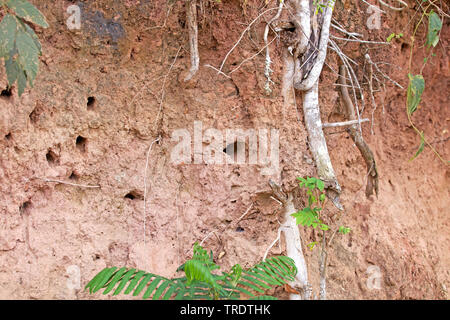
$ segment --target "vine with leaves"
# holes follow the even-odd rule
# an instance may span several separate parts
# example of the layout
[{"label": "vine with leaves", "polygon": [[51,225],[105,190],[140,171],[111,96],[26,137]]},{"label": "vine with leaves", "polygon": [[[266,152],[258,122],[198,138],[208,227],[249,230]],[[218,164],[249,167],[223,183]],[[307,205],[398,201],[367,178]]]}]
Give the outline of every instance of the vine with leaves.
[{"label": "vine with leaves", "polygon": [[[448,165],[450,161],[445,161],[437,151],[427,140],[423,131],[422,131],[413,123],[412,118],[413,113],[419,108],[419,104],[423,93],[425,89],[425,80],[422,74],[425,66],[430,59],[430,58],[434,56],[433,50],[439,42],[440,34],[443,24],[442,19],[431,7],[435,6],[434,1],[427,0],[423,0],[421,4],[426,4],[419,21],[415,27],[411,39],[412,43],[410,53],[408,68],[408,74],[409,82],[407,90],[406,109],[409,124],[420,137],[420,144],[418,149],[415,154],[410,160],[414,160],[424,149],[426,144],[443,163]],[[413,52],[416,39],[416,34],[420,26],[424,21],[425,17],[428,17],[427,33],[425,43],[426,48],[429,52],[428,56],[425,58],[418,74],[413,74],[412,70]]]}]

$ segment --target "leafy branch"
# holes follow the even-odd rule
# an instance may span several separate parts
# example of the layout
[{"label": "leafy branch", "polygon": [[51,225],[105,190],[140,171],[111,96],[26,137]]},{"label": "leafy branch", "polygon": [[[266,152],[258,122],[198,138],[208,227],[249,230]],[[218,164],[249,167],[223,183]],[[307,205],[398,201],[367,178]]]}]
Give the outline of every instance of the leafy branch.
[{"label": "leafy branch", "polygon": [[9,89],[17,80],[18,88],[18,95],[22,95],[27,85],[33,88],[33,82],[39,70],[39,57],[42,53],[41,45],[36,34],[29,24],[32,23],[44,28],[49,26],[45,18],[38,9],[26,0],[0,0],[0,4],[6,13],[0,23],[0,58],[3,58],[6,71]]}]

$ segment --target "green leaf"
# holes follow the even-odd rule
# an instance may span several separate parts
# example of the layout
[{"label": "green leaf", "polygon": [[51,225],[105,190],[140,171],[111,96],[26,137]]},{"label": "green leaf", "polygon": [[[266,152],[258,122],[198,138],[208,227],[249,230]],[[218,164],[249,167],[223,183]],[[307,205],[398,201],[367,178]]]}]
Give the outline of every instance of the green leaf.
[{"label": "green leaf", "polygon": [[325,231],[329,230],[329,226],[325,224],[321,223],[320,225],[319,223],[319,228],[324,231]]},{"label": "green leaf", "polygon": [[312,177],[307,177],[307,182],[306,184],[308,188],[313,189],[316,185],[316,178]]},{"label": "green leaf", "polygon": [[411,115],[416,111],[421,99],[422,94],[425,88],[425,81],[422,75],[416,75],[412,76],[411,74],[408,74],[409,79],[409,83],[407,91],[407,106],[408,114]]},{"label": "green leaf", "polygon": [[25,24],[24,23],[26,32],[30,35],[33,40],[36,47],[38,49],[39,55],[42,55],[42,48],[39,40],[36,34],[32,28],[29,25]]},{"label": "green leaf", "polygon": [[425,141],[423,135],[423,131],[420,136],[421,137],[421,141],[418,149],[416,153],[409,161],[413,161],[424,149],[425,145]]},{"label": "green leaf", "polygon": [[308,244],[307,243],[307,247],[311,250],[315,249],[314,248],[317,244],[317,242],[312,242]]},{"label": "green leaf", "polygon": [[27,78],[25,74],[21,69],[18,76],[18,93],[19,97],[24,93],[27,83]]},{"label": "green leaf", "polygon": [[144,294],[142,298],[145,300],[146,299],[150,297],[150,296],[153,292],[157,286],[163,280],[162,278],[157,276],[150,284],[147,288],[147,289]]},{"label": "green leaf", "polygon": [[114,275],[106,288],[103,293],[105,295],[111,291],[114,288],[118,281],[126,271],[127,269],[124,267],[123,267],[117,271]]},{"label": "green leaf", "polygon": [[18,25],[17,20],[13,15],[7,14],[3,19],[0,24],[0,53],[2,57],[10,57],[14,47]]},{"label": "green leaf", "polygon": [[131,269],[125,273],[120,281],[120,283],[119,285],[114,292],[113,295],[118,295],[123,289],[128,282],[132,275],[135,274],[136,269]]},{"label": "green leaf", "polygon": [[323,181],[319,179],[316,180],[316,185],[319,190],[322,191],[323,191],[325,186]]},{"label": "green leaf", "polygon": [[394,38],[396,34],[395,33],[391,33],[387,38],[386,41],[389,42]]},{"label": "green leaf", "polygon": [[25,20],[33,23],[45,28],[49,27],[48,23],[42,13],[32,4],[25,0],[8,0],[6,3],[7,6],[13,10],[14,10],[17,15]]},{"label": "green leaf", "polygon": [[169,300],[170,298],[175,292],[179,287],[176,285],[171,285],[162,298],[162,300]]},{"label": "green leaf", "polygon": [[109,272],[109,268],[106,268],[101,271],[90,281],[88,283],[85,287],[85,290],[88,289],[90,290],[88,291],[92,294],[97,285],[103,277],[105,273]]},{"label": "green leaf", "polygon": [[110,280],[110,276],[116,271],[117,267],[113,267],[111,268],[107,268],[102,271],[102,276],[98,278],[96,282],[95,283],[95,287],[93,288],[93,292],[95,292],[99,290]]},{"label": "green leaf", "polygon": [[216,288],[220,288],[220,285],[218,284],[208,268],[202,261],[192,259],[187,261],[186,261],[184,270],[188,281],[187,284],[189,285],[192,281],[196,280],[208,283],[211,287]]},{"label": "green leaf", "polygon": [[296,218],[296,223],[308,227],[313,225],[313,226],[318,222],[317,215],[311,208],[307,207],[302,210],[292,214],[290,215]]},{"label": "green leaf", "polygon": [[275,297],[266,295],[260,295],[262,296],[253,297],[248,300],[279,300]]},{"label": "green leaf", "polygon": [[299,177],[296,179],[300,181],[299,186],[301,187],[305,186],[306,182],[306,179],[302,178],[303,177]]},{"label": "green leaf", "polygon": [[136,273],[130,282],[127,288],[124,293],[124,294],[128,294],[133,290],[140,279],[141,279],[143,275],[144,277],[145,271],[140,271]]},{"label": "green leaf", "polygon": [[343,226],[340,226],[338,232],[344,234],[345,234],[349,233],[351,229],[347,227]]},{"label": "green leaf", "polygon": [[21,66],[26,73],[26,74],[31,86],[38,72],[39,68],[39,48],[37,48],[33,39],[30,34],[22,31],[19,31],[17,35],[16,42],[17,49],[19,54],[18,61]]},{"label": "green leaf", "polygon": [[149,273],[150,274],[146,274],[145,277],[144,277],[136,288],[134,292],[133,291],[133,296],[137,296],[144,288],[148,283],[152,277],[154,277],[155,276]]},{"label": "green leaf", "polygon": [[232,267],[231,272],[229,275],[231,278],[231,282],[233,286],[236,286],[241,277],[242,273],[242,267],[238,264],[237,264]]},{"label": "green leaf", "polygon": [[9,58],[5,60],[5,66],[8,82],[9,87],[11,87],[17,79],[18,77],[20,72],[23,72],[20,68],[16,61],[11,57],[9,57]]},{"label": "green leaf", "polygon": [[428,48],[432,46],[435,47],[437,44],[439,40],[439,31],[441,30],[442,26],[442,22],[438,14],[437,14],[432,10],[429,15],[428,24],[428,30],[426,44]]},{"label": "green leaf", "polygon": [[241,285],[248,287],[253,290],[260,293],[264,293],[264,290],[263,290],[255,285],[251,282],[245,281],[241,279],[239,283]]}]

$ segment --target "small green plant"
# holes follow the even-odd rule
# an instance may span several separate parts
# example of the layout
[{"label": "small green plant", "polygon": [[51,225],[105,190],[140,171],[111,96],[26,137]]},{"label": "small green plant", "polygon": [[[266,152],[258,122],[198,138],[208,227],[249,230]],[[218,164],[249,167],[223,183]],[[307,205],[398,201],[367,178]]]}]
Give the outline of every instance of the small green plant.
[{"label": "small green plant", "polygon": [[347,227],[343,226],[340,226],[338,230],[338,232],[344,234],[344,235],[349,233],[351,229]]},{"label": "small green plant", "polygon": [[327,250],[330,246],[336,234],[339,233],[344,235],[349,233],[351,229],[342,225],[334,228],[334,231],[327,241],[328,230],[332,229],[328,225],[323,223],[320,216],[324,209],[326,200],[325,189],[325,185],[323,181],[314,177],[301,178],[297,178],[300,188],[306,189],[306,193],[308,197],[308,203],[306,207],[299,211],[291,215],[296,219],[296,224],[308,227],[319,228],[321,231],[321,235],[320,246],[319,241],[314,241],[307,244],[307,247],[312,251],[316,246],[320,247],[319,261],[320,288],[319,295],[321,300],[326,298],[326,270],[328,254]]},{"label": "small green plant", "polygon": [[313,250],[318,243],[319,242],[313,241],[315,242],[308,243],[307,246],[310,250]]},{"label": "small green plant", "polygon": [[336,0],[329,0],[325,3],[322,3],[322,0],[313,0],[313,5],[316,9],[314,14],[317,15],[319,11],[322,13],[324,12],[324,9],[329,8],[333,8]]},{"label": "small green plant", "polygon": [[18,88],[18,93],[21,97],[28,83],[33,88],[33,82],[39,70],[39,57],[42,53],[41,45],[37,36],[33,29],[28,23],[32,23],[44,28],[49,26],[41,12],[34,6],[26,0],[0,0],[0,5],[4,13],[3,19],[0,23],[0,58],[4,58],[4,64],[6,71],[9,89],[17,80]]},{"label": "small green plant", "polygon": [[[323,181],[314,177],[309,177],[303,178],[299,177],[299,186],[306,189],[306,193],[308,197],[308,204],[306,207],[291,215],[296,219],[296,223],[303,226],[317,228],[317,227],[323,231],[327,231],[331,228],[322,222],[320,215],[324,208],[326,197],[324,190],[325,186]],[[350,232],[350,228],[341,225],[337,230],[340,234],[346,234]],[[307,245],[311,251],[317,244],[317,242],[312,242]]]},{"label": "small green plant", "polygon": [[184,271],[184,276],[177,278],[170,279],[144,271],[133,269],[112,267],[103,269],[85,287],[91,294],[103,289],[103,295],[111,293],[118,296],[125,288],[124,294],[142,295],[143,299],[148,298],[166,300],[172,299],[181,300],[211,300],[215,299],[226,300],[240,299],[242,294],[252,299],[276,299],[275,297],[264,295],[258,296],[254,294],[262,294],[272,286],[283,285],[294,280],[297,270],[294,262],[291,258],[283,256],[272,257],[259,263],[250,269],[244,269],[238,264],[234,265],[229,273],[223,272],[219,274],[212,272],[220,268],[213,260],[213,253],[206,250],[196,243],[193,249],[193,257],[180,266],[177,271]]},{"label": "small green plant", "polygon": [[403,33],[395,34],[397,33],[391,33],[386,40],[387,42],[391,42],[394,38],[398,39],[402,37],[403,37]]},{"label": "small green plant", "polygon": [[319,227],[320,229],[325,231],[330,228],[320,220],[320,213],[323,209],[322,205],[323,205],[326,198],[324,191],[324,183],[319,179],[312,177],[308,177],[306,178],[296,178],[300,181],[299,186],[306,189],[308,197],[308,206],[297,212],[292,214],[293,217],[296,218],[296,223],[308,227],[312,226],[314,228]]}]

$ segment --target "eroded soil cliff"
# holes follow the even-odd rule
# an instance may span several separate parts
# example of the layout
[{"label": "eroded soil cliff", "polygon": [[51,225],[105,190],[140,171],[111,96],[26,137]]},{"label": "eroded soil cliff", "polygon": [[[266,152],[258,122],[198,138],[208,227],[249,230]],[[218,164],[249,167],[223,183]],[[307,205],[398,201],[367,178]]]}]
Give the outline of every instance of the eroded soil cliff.
[{"label": "eroded soil cliff", "polygon": [[[205,2],[199,9],[199,32],[200,70],[192,80],[184,82],[190,63],[183,3],[159,0],[113,1],[33,1],[52,26],[47,30],[37,30],[44,52],[35,86],[19,98],[14,87],[10,96],[5,91],[0,100],[0,299],[93,299],[82,288],[102,267],[114,265],[136,267],[166,276],[174,276],[176,268],[190,255],[193,242],[202,240],[214,230],[220,230],[238,218],[251,206],[249,213],[238,224],[208,237],[204,245],[213,250],[218,263],[227,268],[236,263],[249,266],[259,261],[277,233],[280,207],[271,197],[268,179],[272,178],[288,189],[295,188],[295,177],[316,175],[308,148],[300,93],[296,97],[298,109],[284,103],[281,90],[283,77],[282,40],[271,43],[273,92],[268,96],[265,91],[264,52],[241,64],[263,48],[264,19],[255,24],[229,57],[224,67],[226,73],[240,67],[227,78],[206,64],[218,68],[245,28],[263,9],[276,5],[270,1],[223,1],[219,4]],[[369,299],[446,298],[450,278],[449,239],[449,170],[428,148],[413,162],[408,161],[418,148],[419,138],[408,124],[405,108],[405,91],[387,81],[377,92],[372,135],[371,124],[362,125],[364,137],[375,153],[380,177],[380,195],[366,199],[364,192],[366,168],[360,154],[345,131],[327,129],[326,136],[335,171],[342,187],[343,222],[353,230],[349,235],[338,237],[329,251],[328,294],[329,299]],[[280,166],[276,175],[261,175],[262,165],[174,164],[171,158],[173,131],[186,128],[194,136],[194,121],[201,121],[204,129],[243,129],[274,128],[279,130]],[[345,53],[359,64],[356,70],[362,79],[364,54],[368,52],[386,74],[406,88],[411,34],[415,23],[413,2],[408,10],[383,14],[380,30],[368,30],[364,24],[369,15],[363,2],[346,0],[336,4],[334,18],[347,29],[363,33],[366,40],[383,41],[393,32],[405,32],[390,45],[372,45],[338,42]],[[444,24],[436,55],[424,70],[426,88],[420,108],[414,116],[414,120],[445,159],[449,158],[449,118],[448,99],[449,61],[447,50],[449,37],[448,20]],[[320,81],[320,100],[323,122],[341,121],[336,71],[340,62],[334,52],[330,51]],[[68,31],[66,7],[75,3],[82,8],[82,30]],[[310,251],[304,246],[313,284],[317,286],[317,250]],[[381,273],[380,289],[367,288],[369,266],[377,266]],[[418,45],[414,51],[417,73],[427,51]],[[304,245],[320,238],[315,232],[302,230]],[[371,117],[373,107],[367,95],[363,117]],[[2,91],[8,85],[2,69],[0,84]],[[329,216],[334,217],[338,212],[329,203]],[[271,252],[280,255],[284,249],[275,246]],[[81,277],[80,286],[73,280],[78,271]],[[418,38],[424,39],[426,29],[420,28]],[[281,289],[275,294],[286,297]]]}]

